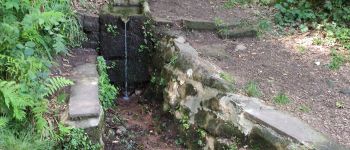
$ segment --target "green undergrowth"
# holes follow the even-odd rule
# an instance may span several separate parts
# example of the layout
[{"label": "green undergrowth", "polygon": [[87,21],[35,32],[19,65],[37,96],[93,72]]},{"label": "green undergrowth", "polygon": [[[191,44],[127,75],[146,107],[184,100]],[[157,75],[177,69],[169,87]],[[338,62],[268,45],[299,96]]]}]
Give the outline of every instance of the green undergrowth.
[{"label": "green undergrowth", "polygon": [[330,46],[332,49],[331,56],[331,60],[329,66],[330,69],[339,69],[341,65],[350,61],[344,58],[349,57],[350,53],[350,30],[349,26],[350,18],[350,1],[346,0],[322,0],[318,1],[310,0],[279,0],[275,6],[278,11],[275,15],[275,21],[279,26],[288,28],[297,29],[301,32],[316,31],[319,36],[315,37],[312,43],[316,45],[321,45]]},{"label": "green undergrowth", "polygon": [[50,69],[57,64],[53,61],[55,57],[67,55],[70,47],[79,46],[85,38],[69,1],[57,0],[52,0],[48,1],[44,0],[0,0],[0,131],[0,149],[52,149],[60,141],[55,138],[57,136],[56,129],[58,120],[52,120],[53,117],[48,115],[49,107],[52,103],[51,99],[56,96],[56,92],[65,87],[72,85],[72,81],[62,77],[52,75]]},{"label": "green undergrowth", "polygon": [[98,144],[94,144],[89,138],[87,134],[83,129],[79,128],[74,128],[65,126],[61,124],[59,124],[58,127],[59,132],[56,136],[56,141],[60,141],[59,142],[54,149],[73,150],[77,150],[81,149],[88,150],[98,150],[102,147]]},{"label": "green undergrowth", "polygon": [[283,92],[279,92],[274,98],[275,99],[273,99],[276,104],[281,105],[285,105],[291,102],[290,101],[290,100],[288,96]]},{"label": "green undergrowth", "polygon": [[117,96],[118,88],[111,84],[107,72],[108,67],[105,60],[102,56],[98,56],[100,57],[97,57],[98,68],[99,76],[99,98],[101,103],[104,110],[108,110],[106,109],[111,108],[114,106],[115,106],[115,100]]},{"label": "green undergrowth", "polygon": [[252,81],[250,82],[245,86],[245,90],[246,94],[250,97],[260,97],[262,94],[257,83]]},{"label": "green undergrowth", "polygon": [[236,6],[241,5],[245,6],[249,4],[255,4],[268,5],[272,4],[275,0],[228,0],[224,3],[223,7],[224,5],[224,8],[228,9]]},{"label": "green undergrowth", "polygon": [[220,78],[221,78],[226,81],[233,84],[235,83],[234,77],[231,75],[225,72],[220,72],[222,73],[219,73]]}]

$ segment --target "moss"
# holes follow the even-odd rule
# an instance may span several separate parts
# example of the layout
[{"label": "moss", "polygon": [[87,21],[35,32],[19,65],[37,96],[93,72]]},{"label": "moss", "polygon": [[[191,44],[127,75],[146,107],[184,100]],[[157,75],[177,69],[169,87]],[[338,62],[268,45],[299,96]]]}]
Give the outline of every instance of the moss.
[{"label": "moss", "polygon": [[249,146],[253,148],[254,149],[263,149],[267,148],[272,150],[279,149],[286,149],[290,142],[288,141],[284,141],[277,137],[277,135],[271,134],[271,132],[264,128],[256,127],[254,127],[249,137]]},{"label": "moss", "polygon": [[219,136],[228,138],[232,137],[236,137],[243,138],[244,136],[236,126],[231,123],[225,122],[223,123],[221,123],[218,127],[217,131]]},{"label": "moss", "polygon": [[[187,128],[183,125],[184,121],[183,120],[179,120],[179,125],[178,125],[180,133],[180,136],[183,141],[184,141],[185,147],[186,145],[188,149],[203,149],[203,146],[205,146],[205,140],[200,133],[201,132],[198,132],[197,128],[195,125],[191,125]],[[189,122],[185,123],[188,124],[188,123]]]},{"label": "moss", "polygon": [[214,97],[208,100],[203,102],[202,105],[204,107],[206,107],[210,109],[211,110],[216,111],[220,111],[219,99],[216,97]]}]

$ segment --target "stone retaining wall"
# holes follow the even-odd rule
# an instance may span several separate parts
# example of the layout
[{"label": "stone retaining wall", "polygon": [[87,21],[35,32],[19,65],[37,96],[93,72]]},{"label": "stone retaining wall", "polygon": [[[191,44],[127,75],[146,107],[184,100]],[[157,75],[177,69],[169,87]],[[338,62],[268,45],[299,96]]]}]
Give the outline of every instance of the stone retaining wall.
[{"label": "stone retaining wall", "polygon": [[[167,85],[164,91],[164,110],[172,113],[177,119],[182,120],[188,118],[189,123],[197,128],[202,129],[207,132],[206,137],[206,145],[201,148],[208,149],[228,149],[239,138],[241,141],[262,140],[265,145],[275,149],[311,149],[330,150],[345,149],[297,118],[290,115],[265,104],[260,99],[242,96],[233,93],[234,89],[233,84],[221,78],[222,70],[213,64],[200,58],[196,50],[188,44],[183,37],[177,37],[165,36],[161,40],[154,59],[162,70],[162,76],[167,80]],[[173,57],[176,57],[176,62],[170,63]],[[192,149],[196,148],[188,145]],[[197,139],[188,139],[194,141]]]}]

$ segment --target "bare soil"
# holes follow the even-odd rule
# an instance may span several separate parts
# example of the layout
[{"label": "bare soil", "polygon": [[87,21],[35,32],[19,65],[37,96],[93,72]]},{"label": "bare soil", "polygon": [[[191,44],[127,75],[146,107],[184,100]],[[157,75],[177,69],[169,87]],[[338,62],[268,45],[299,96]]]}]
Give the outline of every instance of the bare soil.
[{"label": "bare soil", "polygon": [[184,149],[180,145],[176,145],[175,141],[178,137],[176,125],[169,113],[167,114],[162,113],[160,104],[153,102],[147,102],[142,104],[139,102],[145,102],[142,96],[135,96],[130,97],[130,100],[126,101],[121,98],[117,100],[118,105],[115,109],[111,109],[107,111],[106,116],[106,126],[104,139],[105,145],[105,150],[113,150],[120,149],[133,150],[137,149],[144,150],[180,150]]},{"label": "bare soil", "polygon": [[[257,82],[262,93],[261,99],[281,110],[289,112],[303,120],[321,132],[333,138],[342,144],[350,147],[350,96],[339,92],[343,89],[350,88],[350,64],[343,65],[339,70],[333,71],[328,68],[330,60],[330,52],[329,47],[312,45],[312,35],[297,35],[286,37],[281,37],[267,36],[259,38],[246,38],[230,40],[225,40],[218,38],[216,32],[210,32],[188,31],[183,30],[175,32],[185,37],[191,45],[198,50],[203,58],[207,59],[216,64],[235,78],[237,88],[239,93],[245,94],[244,88],[247,83],[251,81]],[[262,17],[273,17],[271,10],[261,6],[236,7],[231,9],[223,9],[223,4],[224,0],[189,0],[185,1],[177,0],[149,0],[153,16],[174,21],[185,18],[204,20],[212,20],[217,17],[224,18],[225,22],[237,19],[241,19],[250,21]],[[288,105],[279,105],[272,102],[278,92],[285,92],[291,101]],[[344,102],[344,108],[340,108],[336,107],[336,102]],[[237,50],[237,45],[244,46],[243,50]],[[309,108],[309,110],[302,109],[303,107]],[[302,53],[300,49],[304,49]]]},{"label": "bare soil", "polygon": [[[238,6],[234,8],[230,9],[226,9],[223,4],[228,0],[149,0],[151,11],[153,16],[157,17],[170,20],[175,21],[182,19],[195,19],[200,20],[213,21],[217,18],[221,19],[227,23],[234,23],[238,21],[245,20],[246,18],[250,18],[254,20],[259,18],[262,14],[267,15],[267,13],[271,13],[271,11],[268,11],[270,8],[264,6],[258,6],[252,7],[248,5],[246,6]],[[266,9],[259,9],[264,7]],[[255,7],[260,7],[258,9]]]}]

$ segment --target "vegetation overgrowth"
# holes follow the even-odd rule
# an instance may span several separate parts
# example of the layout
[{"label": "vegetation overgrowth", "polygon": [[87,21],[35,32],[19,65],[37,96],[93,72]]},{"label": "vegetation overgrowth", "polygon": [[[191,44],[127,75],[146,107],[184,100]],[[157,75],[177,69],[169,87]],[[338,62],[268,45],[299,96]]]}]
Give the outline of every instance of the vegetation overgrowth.
[{"label": "vegetation overgrowth", "polygon": [[104,110],[106,110],[113,107],[115,103],[114,102],[115,98],[117,97],[117,93],[119,89],[114,86],[115,85],[110,84],[110,80],[107,73],[107,68],[108,70],[109,66],[108,67],[105,60],[102,56],[98,56],[100,57],[97,57],[98,66],[99,78],[99,98],[101,103]]},{"label": "vegetation overgrowth", "polygon": [[293,28],[298,29],[302,32],[307,32],[311,30],[318,32],[318,37],[315,37],[313,43],[317,45],[323,45],[331,47],[331,56],[332,58],[329,65],[329,69],[339,69],[341,65],[349,61],[350,59],[349,55],[350,51],[350,1],[346,0],[281,0],[276,3],[275,7],[278,11],[275,16],[275,22],[279,25],[283,27],[289,27]]},{"label": "vegetation overgrowth", "polygon": [[[335,70],[339,69],[344,63],[350,62],[350,1],[346,0],[229,0],[223,4],[225,8],[231,8],[238,5],[247,5],[251,3],[257,3],[263,5],[268,5],[275,4],[276,12],[274,18],[275,23],[284,31],[299,31],[303,33],[311,31],[317,34],[316,35],[313,40],[313,44],[318,45],[322,45],[330,47],[331,51],[330,55],[331,59],[329,64],[329,68]],[[264,27],[270,26],[265,22],[259,23]],[[285,28],[289,28],[289,30],[284,30]]]},{"label": "vegetation overgrowth", "polygon": [[[47,118],[49,100],[55,92],[66,86],[72,85],[73,82],[62,77],[52,76],[49,69],[54,65],[53,58],[58,55],[67,55],[69,47],[79,46],[85,37],[76,18],[75,14],[71,8],[70,1],[60,0],[0,0],[0,104],[0,149],[52,149],[62,142],[70,139],[74,139],[71,144],[77,144],[76,142],[82,140],[86,140],[86,136],[79,136],[78,131],[72,130],[66,130],[73,134],[58,134],[57,124]],[[75,146],[68,143],[64,147]]]}]

